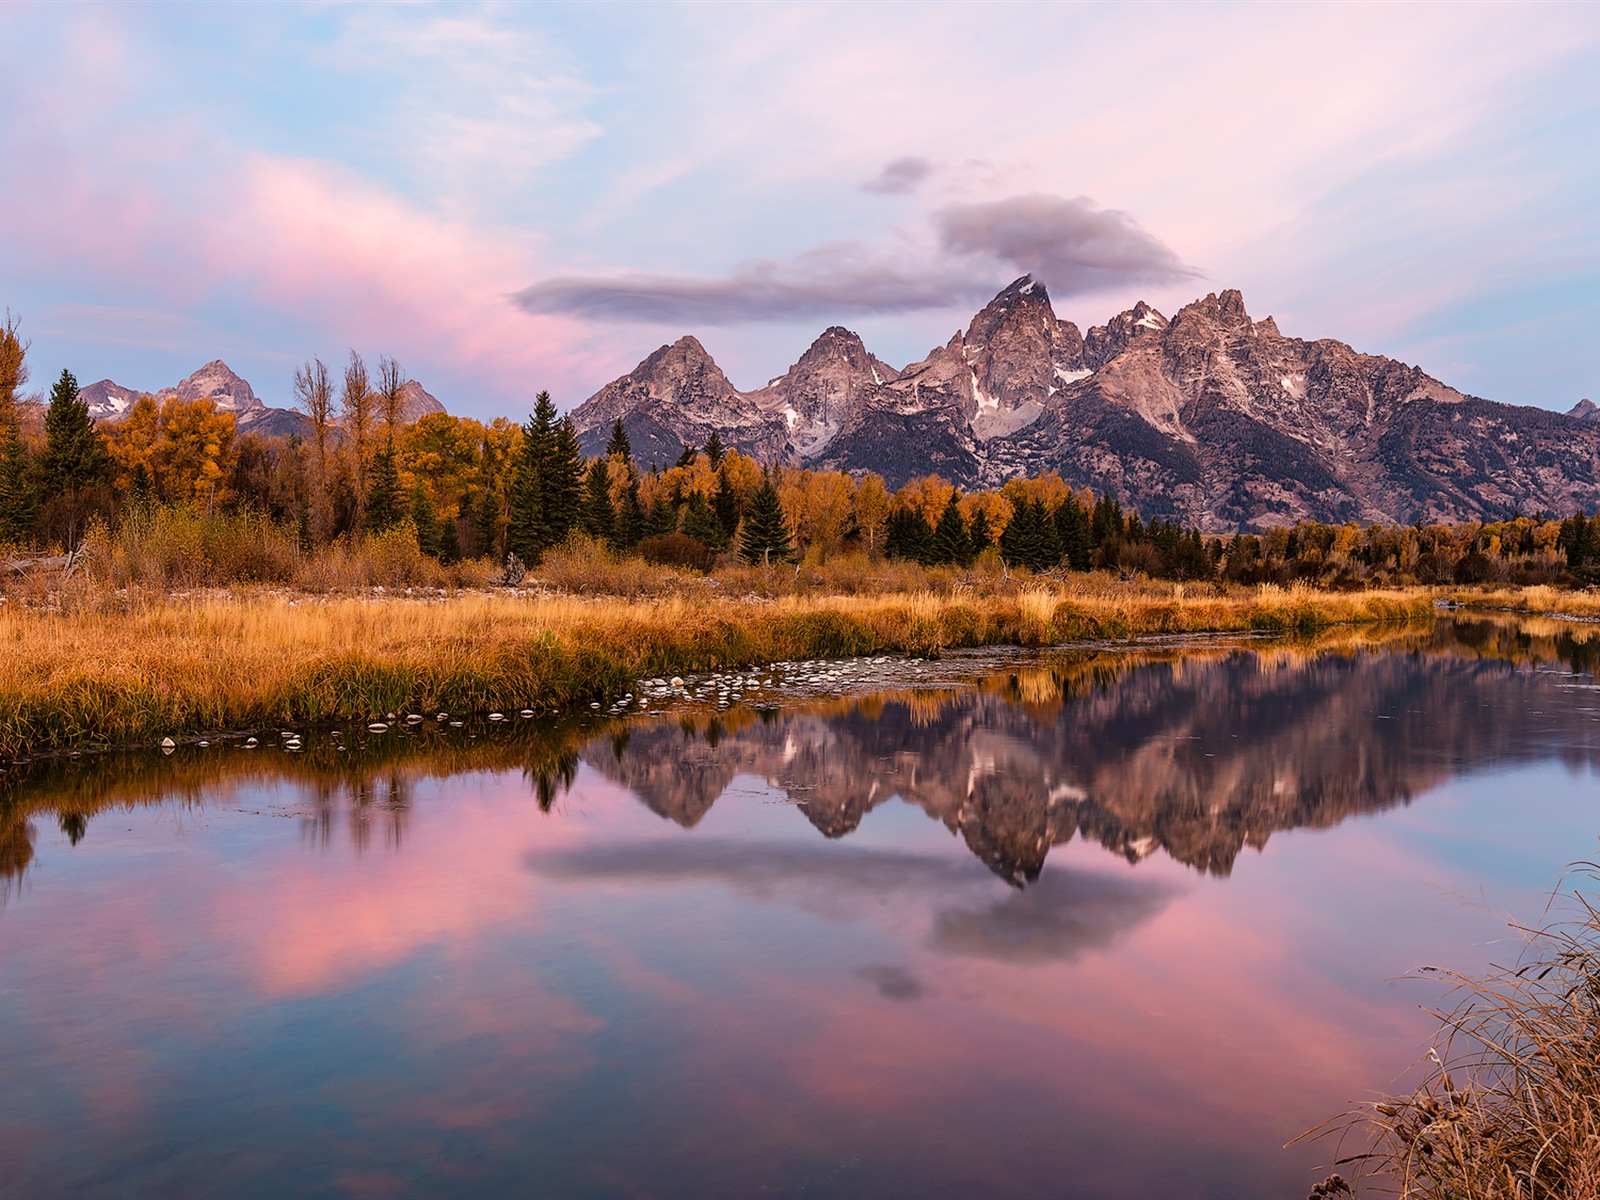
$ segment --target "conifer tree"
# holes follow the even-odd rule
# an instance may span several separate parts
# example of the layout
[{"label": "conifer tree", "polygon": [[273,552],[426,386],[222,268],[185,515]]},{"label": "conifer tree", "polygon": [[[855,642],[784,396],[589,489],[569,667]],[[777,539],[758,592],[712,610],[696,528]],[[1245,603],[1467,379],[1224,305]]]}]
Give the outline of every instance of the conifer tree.
[{"label": "conifer tree", "polygon": [[1030,500],[1018,505],[1000,540],[1001,553],[1008,565],[1019,566],[1035,571],[1046,570],[1060,563],[1061,551],[1054,520],[1041,500]]},{"label": "conifer tree", "polygon": [[684,535],[693,539],[715,551],[720,551],[726,544],[721,523],[702,492],[694,491],[690,495],[683,516],[682,531]]},{"label": "conifer tree", "polygon": [[535,409],[522,429],[512,480],[509,524],[507,528],[507,548],[528,563],[535,563],[551,540],[544,502],[546,479],[555,442],[556,410],[548,392],[541,391],[536,398]]},{"label": "conifer tree", "polygon": [[17,318],[7,309],[0,321],[0,542],[22,543],[27,539],[37,515],[37,498],[32,485],[32,465],[21,435],[21,424],[17,406],[17,392],[30,376],[26,362],[27,343],[22,340]]},{"label": "conifer tree", "polygon": [[413,485],[409,505],[410,517],[416,532],[419,548],[425,553],[435,557],[441,557],[441,531],[436,512],[425,485],[419,478]]},{"label": "conifer tree", "polygon": [[928,562],[938,565],[964,565],[970,561],[967,525],[959,510],[958,493],[952,492],[936,526],[929,547]]},{"label": "conifer tree", "polygon": [[725,452],[719,435],[714,429],[705,442],[704,450],[709,464],[713,470],[720,470],[724,459]]},{"label": "conifer tree", "polygon": [[1112,539],[1123,536],[1124,526],[1122,511],[1119,502],[1109,493],[1104,493],[1098,499],[1094,507],[1091,522],[1091,536],[1094,549],[1099,549]]},{"label": "conifer tree", "polygon": [[919,509],[898,504],[890,513],[885,523],[884,554],[890,558],[926,562],[931,546],[933,531]]},{"label": "conifer tree", "polygon": [[718,469],[718,488],[712,500],[712,506],[722,527],[725,545],[730,542],[737,530],[741,516],[740,507],[728,471],[725,465]]},{"label": "conifer tree", "polygon": [[698,458],[699,451],[694,445],[685,445],[675,465],[677,468],[692,467]]},{"label": "conifer tree", "polygon": [[[502,540],[503,507],[501,496],[494,486],[490,485],[483,490],[474,511],[474,524],[479,554],[498,560],[507,547]],[[514,544],[508,548],[515,550]],[[510,526],[505,530],[509,534]]]},{"label": "conifer tree", "polygon": [[614,542],[618,548],[626,549],[637,545],[643,535],[644,519],[641,504],[638,475],[632,462],[624,459],[626,475],[620,505],[618,506]]},{"label": "conifer tree", "polygon": [[620,416],[615,421],[606,449],[606,457],[619,457],[626,463],[631,464],[632,459],[630,442]]},{"label": "conifer tree", "polygon": [[664,494],[658,493],[646,517],[643,531],[645,537],[656,537],[671,533],[677,529],[678,515],[675,507]]},{"label": "conifer tree", "polygon": [[549,546],[558,544],[578,527],[582,517],[584,486],[584,462],[573,421],[568,417],[556,423],[551,452],[541,489],[541,499]]},{"label": "conifer tree", "polygon": [[744,520],[744,528],[739,551],[746,562],[767,564],[792,560],[793,550],[790,529],[778,494],[769,474],[764,474],[762,484],[753,497]]},{"label": "conifer tree", "polygon": [[46,443],[39,465],[42,494],[46,500],[65,495],[71,496],[105,482],[111,460],[89,414],[87,403],[79,398],[77,381],[69,370],[64,370],[52,390],[45,421]]},{"label": "conifer tree", "polygon": [[593,460],[588,467],[581,525],[584,533],[598,540],[612,541],[615,533],[615,515],[610,496],[610,484],[608,458],[601,457]]},{"label": "conifer tree", "polygon": [[1093,540],[1090,511],[1074,497],[1069,494],[1057,510],[1055,520],[1063,557],[1070,568],[1077,571],[1088,571],[1092,564]]},{"label": "conifer tree", "polygon": [[374,455],[368,479],[368,491],[365,508],[365,521],[368,532],[382,532],[397,525],[401,517],[399,483],[394,450],[387,444]]},{"label": "conifer tree", "polygon": [[31,484],[31,463],[21,436],[19,421],[8,413],[0,413],[0,542],[23,543],[28,538],[37,515],[36,494]]},{"label": "conifer tree", "polygon": [[979,554],[993,546],[995,540],[986,513],[982,508],[977,508],[968,531],[969,550],[972,557],[976,558]]},{"label": "conifer tree", "polygon": [[439,543],[439,558],[442,563],[448,565],[459,561],[461,557],[460,537],[456,518],[452,517],[443,520]]}]

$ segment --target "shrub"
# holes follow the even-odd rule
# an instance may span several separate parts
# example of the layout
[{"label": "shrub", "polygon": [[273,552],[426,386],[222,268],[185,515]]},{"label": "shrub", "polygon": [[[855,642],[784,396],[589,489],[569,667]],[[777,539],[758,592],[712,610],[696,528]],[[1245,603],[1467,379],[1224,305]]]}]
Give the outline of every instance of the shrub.
[{"label": "shrub", "polygon": [[639,553],[646,562],[653,564],[689,568],[702,571],[710,571],[715,564],[716,556],[714,550],[703,542],[682,533],[673,532],[648,538],[640,542],[638,548]]}]

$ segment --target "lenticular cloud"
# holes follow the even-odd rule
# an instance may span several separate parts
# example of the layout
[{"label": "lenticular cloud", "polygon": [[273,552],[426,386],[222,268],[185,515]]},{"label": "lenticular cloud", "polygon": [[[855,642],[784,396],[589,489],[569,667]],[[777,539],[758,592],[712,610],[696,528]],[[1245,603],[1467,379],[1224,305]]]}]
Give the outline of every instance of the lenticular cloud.
[{"label": "lenticular cloud", "polygon": [[898,248],[895,252],[857,242],[831,243],[786,260],[752,259],[714,277],[638,273],[556,276],[533,284],[516,295],[515,302],[526,311],[621,321],[720,324],[932,310],[983,300],[1020,271],[1035,275],[1059,295],[1087,292],[1125,283],[1160,283],[1197,275],[1167,246],[1121,211],[1096,209],[1086,198],[1028,195],[940,209],[932,215],[933,244],[922,249]]}]

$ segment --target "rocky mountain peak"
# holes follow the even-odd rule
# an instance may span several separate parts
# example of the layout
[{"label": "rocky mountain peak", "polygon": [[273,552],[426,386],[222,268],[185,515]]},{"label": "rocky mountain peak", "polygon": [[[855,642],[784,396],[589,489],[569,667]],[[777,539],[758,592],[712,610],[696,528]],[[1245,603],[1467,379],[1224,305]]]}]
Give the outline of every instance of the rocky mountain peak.
[{"label": "rocky mountain peak", "polygon": [[785,421],[791,443],[801,455],[812,455],[828,443],[859,409],[866,395],[898,378],[898,372],[871,354],[857,333],[838,325],[824,331],[789,370],[753,395],[758,404]]},{"label": "rocky mountain peak", "polygon": [[221,360],[214,360],[204,365],[176,385],[156,393],[157,401],[172,397],[183,400],[212,398],[219,410],[240,413],[264,407],[263,403],[256,395],[248,382],[238,375]]},{"label": "rocky mountain peak", "polygon": [[1152,306],[1141,300],[1134,307],[1119,314],[1104,325],[1093,327],[1084,338],[1082,354],[1083,366],[1095,371],[1137,341],[1164,333],[1171,323]]},{"label": "rocky mountain peak", "polygon": [[1595,421],[1600,420],[1600,407],[1587,398],[1582,398],[1573,408],[1568,411],[1566,415],[1582,420]]},{"label": "rocky mountain peak", "polygon": [[974,431],[981,440],[1012,433],[1035,420],[1062,378],[1076,378],[1083,366],[1083,338],[1074,324],[1057,319],[1044,284],[1025,274],[1006,287],[974,317],[963,340],[963,352],[971,373],[971,418]]},{"label": "rocky mountain peak", "polygon": [[436,398],[425,390],[417,380],[408,380],[401,389],[403,397],[402,422],[408,425],[414,423],[424,415],[446,412],[445,406]]},{"label": "rocky mountain peak", "polygon": [[1235,334],[1246,334],[1254,330],[1255,326],[1248,314],[1242,295],[1238,290],[1228,289],[1219,294],[1212,293],[1185,306],[1174,316],[1174,323],[1202,321],[1216,329]]},{"label": "rocky mountain peak", "polygon": [[141,395],[138,391],[124,387],[106,378],[79,390],[78,397],[88,408],[91,419],[113,421],[118,420],[125,416]]}]

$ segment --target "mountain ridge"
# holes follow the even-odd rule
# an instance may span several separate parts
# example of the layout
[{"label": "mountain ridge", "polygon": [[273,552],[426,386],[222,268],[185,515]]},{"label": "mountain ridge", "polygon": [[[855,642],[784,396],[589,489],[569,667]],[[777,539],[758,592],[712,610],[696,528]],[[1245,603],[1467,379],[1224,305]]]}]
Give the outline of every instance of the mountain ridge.
[{"label": "mountain ridge", "polygon": [[875,357],[852,330],[830,326],[784,374],[747,393],[734,388],[698,339],[688,336],[661,348],[572,410],[584,451],[597,455],[620,418],[641,460],[668,463],[716,430],[723,443],[768,461],[883,475],[893,487],[921,474],[940,473],[963,487],[993,487],[1019,475],[1057,470],[1068,483],[1111,492],[1149,517],[1169,517],[1215,532],[1315,520],[1387,523],[1495,518],[1510,512],[1600,507],[1600,408],[1580,403],[1568,415],[1470,397],[1407,363],[1359,352],[1341,340],[1285,337],[1272,317],[1254,320],[1238,290],[1209,293],[1167,317],[1143,300],[1085,333],[1055,314],[1044,285],[1025,274],[1006,287],[945,343],[898,371]]},{"label": "mountain ridge", "polygon": [[[211,398],[219,411],[234,413],[238,432],[253,432],[265,436],[311,436],[311,419],[299,410],[265,405],[248,381],[235,372],[221,359],[206,363],[176,384],[147,394],[104,379],[80,389],[77,396],[88,405],[90,417],[97,422],[114,423],[123,419],[142,395],[149,394],[158,404],[169,399],[192,400]],[[407,380],[402,389],[405,398],[402,422],[409,425],[430,412],[446,412],[445,406],[415,380]]]}]

